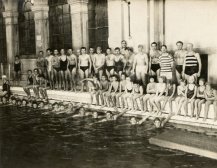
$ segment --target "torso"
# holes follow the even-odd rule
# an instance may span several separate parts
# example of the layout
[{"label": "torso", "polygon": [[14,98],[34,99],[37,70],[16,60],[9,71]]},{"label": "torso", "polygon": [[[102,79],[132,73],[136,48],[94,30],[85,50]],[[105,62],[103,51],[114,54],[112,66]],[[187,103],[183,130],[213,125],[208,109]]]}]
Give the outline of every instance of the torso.
[{"label": "torso", "polygon": [[161,66],[160,71],[163,72],[171,72],[172,70],[172,65],[171,65],[173,61],[172,57],[167,53],[162,53],[160,57],[159,58],[160,68]]},{"label": "torso", "polygon": [[186,50],[177,50],[174,55],[174,60],[175,58],[176,65],[183,65],[186,53]]},{"label": "torso", "polygon": [[162,53],[158,50],[152,51],[154,50],[150,50],[150,53],[149,53],[151,60],[151,64],[159,64],[159,57],[161,54]]},{"label": "torso", "polygon": [[106,58],[106,66],[114,66],[115,62],[114,63],[115,57],[113,54],[109,54],[111,55],[107,55]]},{"label": "torso", "polygon": [[66,55],[61,55],[60,58],[60,70],[62,71],[66,71],[68,67],[67,68],[68,62],[68,60]]},{"label": "torso", "polygon": [[100,67],[100,66],[104,65],[105,57],[105,55],[103,54],[95,54],[94,58],[95,56],[95,65],[96,67]]},{"label": "torso", "polygon": [[89,60],[90,58],[88,54],[84,54],[86,55],[80,55],[79,58],[80,62],[80,66],[85,66],[83,67],[88,66],[89,66]]},{"label": "torso", "polygon": [[19,60],[17,61],[15,61],[14,64],[14,71],[17,72],[21,71],[21,61]]}]

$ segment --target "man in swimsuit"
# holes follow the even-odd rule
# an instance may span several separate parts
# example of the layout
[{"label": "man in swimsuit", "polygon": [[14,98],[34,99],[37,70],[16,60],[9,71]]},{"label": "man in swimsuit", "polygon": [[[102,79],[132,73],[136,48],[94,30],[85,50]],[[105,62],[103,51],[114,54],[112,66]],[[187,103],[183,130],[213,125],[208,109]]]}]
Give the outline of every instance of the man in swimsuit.
[{"label": "man in swimsuit", "polygon": [[143,52],[144,47],[142,46],[144,45],[139,45],[138,48],[138,54],[135,55],[133,65],[132,73],[136,72],[136,77],[138,81],[139,81],[143,80],[142,81],[145,86],[146,81],[145,80],[146,75],[148,71],[148,58],[147,54]]},{"label": "man in swimsuit", "polygon": [[52,72],[51,79],[54,83],[54,89],[57,89],[55,88],[59,89],[60,87],[60,83],[59,79],[60,75],[59,72],[60,74],[59,70],[60,72],[60,62],[58,54],[58,50],[56,49],[54,49],[54,55],[51,60],[52,68]]},{"label": "man in swimsuit", "polygon": [[189,76],[192,76],[193,75],[196,79],[197,82],[197,78],[200,77],[201,73],[202,66],[201,59],[199,53],[194,52],[193,49],[193,45],[192,43],[188,43],[187,46],[187,53],[186,53],[183,65],[183,70],[182,75],[183,73],[184,78],[188,80]]},{"label": "man in swimsuit", "polygon": [[74,91],[72,90],[76,91],[76,80],[77,64],[77,56],[73,54],[73,50],[72,49],[68,49],[68,55],[69,53],[68,57],[69,63],[68,67],[69,71],[68,72],[68,76],[69,78],[71,91]]},{"label": "man in swimsuit", "polygon": [[61,59],[59,59],[60,61],[60,75],[61,79],[60,77],[61,85],[62,85],[64,90],[68,90],[68,83],[67,79],[68,69],[69,62],[67,57],[65,53],[65,51],[66,50],[62,49],[60,50],[60,54],[61,54],[59,58]]},{"label": "man in swimsuit", "polygon": [[126,64],[125,71],[127,76],[131,76],[133,74],[131,72],[133,67],[134,59],[135,55],[132,47],[128,47],[124,50],[126,51],[125,54]]},{"label": "man in swimsuit", "polygon": [[46,57],[45,59],[44,52],[43,51],[39,51],[39,55],[37,60],[36,61],[36,65],[39,71],[39,74],[43,74],[47,80],[47,67],[48,63]]},{"label": "man in swimsuit", "polygon": [[102,50],[101,47],[97,47],[96,54],[94,55],[93,64],[94,69],[96,76],[97,74],[100,80],[101,78],[103,73],[105,61],[105,56],[106,55],[102,54]]},{"label": "man in swimsuit", "polygon": [[19,57],[18,55],[15,56],[14,67],[14,86],[19,86],[20,85],[21,75],[22,66],[22,62]]},{"label": "man in swimsuit", "polygon": [[33,78],[33,89],[36,99],[39,99],[39,87],[40,81],[39,77],[40,73],[39,75],[39,71],[36,67],[36,69],[34,69]]},{"label": "man in swimsuit", "polygon": [[[85,78],[88,78],[89,76],[90,71],[91,73],[91,68],[92,64],[90,56],[87,54],[86,53],[86,49],[87,48],[83,47],[81,49],[81,55],[79,56],[78,65],[78,66],[80,77],[81,80]],[[82,82],[82,86],[81,91],[83,91],[83,86],[84,86]]]},{"label": "man in swimsuit", "polygon": [[127,44],[126,40],[122,40],[121,43],[121,50],[120,51],[123,56],[125,56],[126,52]]},{"label": "man in swimsuit", "polygon": [[179,41],[176,43],[177,49],[174,54],[174,56],[176,67],[176,75],[177,81],[181,81],[179,80],[183,77],[181,76],[182,74],[184,59],[186,54],[186,50],[183,49],[183,42],[181,41]]},{"label": "man in swimsuit", "polygon": [[95,75],[95,73],[93,65],[95,55],[94,52],[94,48],[92,47],[89,48],[89,53],[91,60],[92,63],[91,70],[90,74],[91,72],[91,76]]},{"label": "man in swimsuit", "polygon": [[114,62],[115,60],[115,66],[114,70],[115,74],[117,74],[119,77],[120,78],[122,73],[125,69],[126,65],[126,62],[124,57],[121,53],[120,55],[120,48],[116,47],[115,50],[115,57]]},{"label": "man in swimsuit", "polygon": [[54,85],[53,86],[53,81],[51,77],[52,75],[52,61],[51,63],[53,55],[51,55],[51,50],[49,49],[46,50],[47,54],[47,58],[46,56],[47,64],[48,79],[50,84],[51,89],[53,89]]},{"label": "man in swimsuit", "polygon": [[159,57],[161,53],[157,48],[157,44],[158,43],[154,42],[152,43],[151,44],[151,49],[149,53],[150,59],[149,69],[150,75],[157,75],[157,79],[159,77],[160,69],[159,61]]},{"label": "man in swimsuit", "polygon": [[111,48],[107,48],[106,50],[106,54],[107,54],[105,58],[106,68],[106,73],[108,77],[108,78],[112,75],[114,74],[114,70],[115,60],[114,62],[115,57],[114,54],[111,53]]}]

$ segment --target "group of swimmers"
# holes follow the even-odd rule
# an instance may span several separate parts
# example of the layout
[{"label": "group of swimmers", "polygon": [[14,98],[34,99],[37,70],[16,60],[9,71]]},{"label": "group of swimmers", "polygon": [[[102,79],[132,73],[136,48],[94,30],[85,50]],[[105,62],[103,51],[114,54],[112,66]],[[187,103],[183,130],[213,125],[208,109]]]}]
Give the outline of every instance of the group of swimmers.
[{"label": "group of swimmers", "polygon": [[[45,55],[43,51],[40,51],[36,62],[36,67],[40,75],[44,77],[46,87],[49,83],[49,89],[59,89],[75,91],[80,84],[79,81],[88,78],[92,78],[94,75],[101,79],[103,74],[108,78],[112,75],[118,75],[120,79],[123,72],[128,76],[134,76],[137,81],[141,81],[145,86],[147,82],[147,76],[156,76],[156,80],[160,76],[165,76],[168,80],[177,81],[181,79],[186,79],[190,76],[200,77],[202,65],[201,62],[200,55],[193,50],[193,44],[190,43],[186,45],[186,51],[183,47],[183,42],[179,41],[176,43],[177,49],[174,54],[168,53],[166,45],[162,45],[159,51],[157,42],[151,43],[151,50],[147,53],[143,45],[138,45],[138,52],[134,52],[133,48],[127,46],[127,43],[124,39],[121,43],[121,47],[116,47],[113,51],[111,48],[107,48],[104,54],[100,46],[96,47],[96,52],[93,47],[89,47],[89,51],[84,47],[82,47],[74,53],[72,49],[68,49],[66,53],[65,48],[59,51],[56,49],[52,50],[47,48]],[[22,62],[17,55],[16,57],[14,67],[15,74],[20,75]],[[84,87],[85,83],[82,83],[81,87],[81,91],[84,91]]]}]

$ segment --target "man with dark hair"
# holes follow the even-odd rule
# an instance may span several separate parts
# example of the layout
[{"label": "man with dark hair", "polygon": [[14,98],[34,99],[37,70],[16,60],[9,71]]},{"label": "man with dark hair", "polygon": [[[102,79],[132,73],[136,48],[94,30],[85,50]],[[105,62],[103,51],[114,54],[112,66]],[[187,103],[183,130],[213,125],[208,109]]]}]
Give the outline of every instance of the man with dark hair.
[{"label": "man with dark hair", "polygon": [[117,47],[115,49],[115,57],[114,62],[115,60],[115,66],[114,70],[115,74],[117,74],[120,78],[122,73],[125,69],[126,63],[124,56],[120,53],[120,49],[121,48]]},{"label": "man with dark hair", "polygon": [[71,48],[69,49],[68,50],[68,55],[67,57],[69,61],[68,69],[69,71],[68,70],[68,74],[67,76],[69,77],[70,87],[71,91],[74,91],[72,90],[76,91],[76,81],[77,65],[77,56],[73,54],[73,50]]},{"label": "man with dark hair", "polygon": [[176,66],[176,75],[177,81],[180,81],[181,77],[182,78],[181,74],[182,76],[183,66],[184,60],[185,58],[186,50],[183,49],[183,42],[181,41],[179,41],[176,43],[177,49],[174,54],[174,58]]},{"label": "man with dark hair", "polygon": [[127,44],[126,40],[122,40],[121,43],[121,49],[120,50],[121,54],[125,56],[126,52]]},{"label": "man with dark hair", "polygon": [[151,75],[155,75],[159,76],[160,70],[159,59],[159,55],[160,57],[161,53],[157,48],[158,46],[156,42],[152,42],[151,45],[151,49],[149,53],[150,58],[149,71]]},{"label": "man with dark hair", "polygon": [[98,75],[99,79],[101,79],[104,69],[105,61],[105,56],[102,52],[102,51],[101,47],[98,46],[96,50],[96,54],[94,54],[93,65],[95,73],[96,74]]},{"label": "man with dark hair", "polygon": [[45,56],[44,57],[44,52],[43,51],[39,51],[38,59],[36,61],[36,65],[39,71],[39,74],[43,74],[45,77],[46,79],[47,77],[47,70],[48,62]]},{"label": "man with dark hair", "polygon": [[47,62],[47,70],[48,78],[50,85],[50,86],[52,90],[54,86],[52,78],[51,79],[52,73],[52,61],[53,55],[51,53],[51,49],[49,48],[46,50],[47,54],[46,58]]}]

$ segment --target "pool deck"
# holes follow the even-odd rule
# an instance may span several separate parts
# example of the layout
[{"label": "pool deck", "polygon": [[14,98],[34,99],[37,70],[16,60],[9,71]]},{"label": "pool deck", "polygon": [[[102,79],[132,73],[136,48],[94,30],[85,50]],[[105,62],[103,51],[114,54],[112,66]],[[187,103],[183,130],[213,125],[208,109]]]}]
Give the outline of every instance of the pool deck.
[{"label": "pool deck", "polygon": [[[204,114],[203,110],[200,115],[200,117],[197,121],[195,118],[185,117],[183,116],[184,112],[182,108],[182,110],[181,115],[172,117],[169,122],[170,122],[178,124],[190,125],[191,126],[208,128],[215,129],[217,130],[217,122],[213,122],[213,113],[214,115],[213,107],[211,107],[208,117],[207,121],[203,121],[203,112]],[[61,91],[53,90],[49,90],[47,91],[49,99],[54,99],[60,101],[70,101],[83,103],[87,104],[90,103],[90,94],[86,92],[79,92]],[[140,117],[148,115],[150,115],[149,111],[145,113],[140,111],[129,111],[125,114],[127,115],[131,115]],[[102,108],[101,106],[92,105],[88,107],[96,110],[109,111],[115,112],[118,110],[117,109],[105,107]],[[21,96],[27,96],[21,87],[12,87],[11,89],[13,93],[13,94],[17,94]],[[168,105],[166,106],[166,110],[162,115],[163,117],[168,115]],[[173,109],[176,109],[176,105],[177,104],[173,103]],[[156,118],[156,114],[152,114],[152,118]],[[189,110],[189,115],[190,113],[190,108]],[[204,104],[203,107],[204,109]]]},{"label": "pool deck", "polygon": [[149,139],[149,141],[150,143],[161,147],[168,148],[172,149],[179,150],[190,153],[206,157],[210,158],[215,159],[217,160],[217,138],[215,137],[204,136],[203,134],[198,134],[185,131],[175,130],[170,130]]}]

